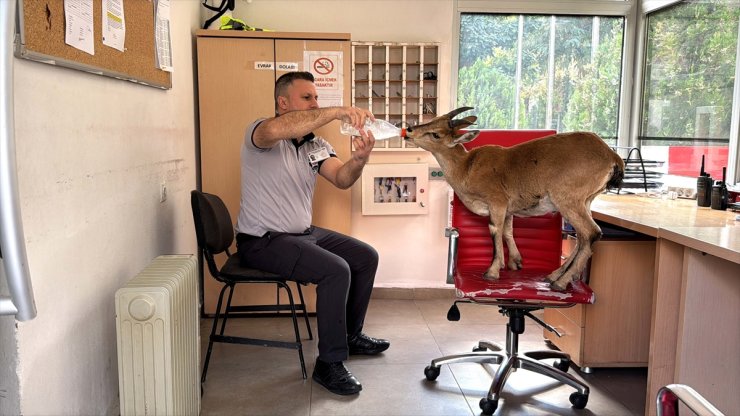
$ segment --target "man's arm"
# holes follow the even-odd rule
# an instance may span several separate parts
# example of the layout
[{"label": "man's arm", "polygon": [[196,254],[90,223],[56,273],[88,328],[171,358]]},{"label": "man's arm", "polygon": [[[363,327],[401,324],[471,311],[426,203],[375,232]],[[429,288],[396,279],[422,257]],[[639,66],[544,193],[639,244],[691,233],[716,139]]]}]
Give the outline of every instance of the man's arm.
[{"label": "man's arm", "polygon": [[319,173],[330,182],[337,187],[341,189],[347,189],[351,187],[361,175],[363,169],[369,158],[371,151],[374,146],[375,140],[371,132],[368,132],[366,137],[357,136],[353,138],[353,142],[354,150],[351,159],[345,163],[335,157],[327,158],[322,164]]},{"label": "man's arm", "polygon": [[366,118],[372,118],[372,114],[367,110],[354,107],[327,107],[315,109],[289,112],[278,116],[267,119],[257,126],[252,137],[255,145],[260,148],[270,148],[275,146],[279,141],[302,137],[316,129],[334,120],[339,120],[350,123],[359,130],[363,129]]}]

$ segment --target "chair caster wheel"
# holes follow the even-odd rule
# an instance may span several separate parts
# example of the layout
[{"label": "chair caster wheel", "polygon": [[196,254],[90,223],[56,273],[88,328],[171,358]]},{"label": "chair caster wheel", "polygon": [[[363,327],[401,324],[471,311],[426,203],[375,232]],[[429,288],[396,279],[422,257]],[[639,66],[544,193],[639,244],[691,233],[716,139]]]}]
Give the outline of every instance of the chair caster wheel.
[{"label": "chair caster wheel", "polygon": [[553,367],[554,367],[563,372],[567,372],[570,366],[570,360],[566,360],[564,359],[562,360],[558,360],[553,363]]},{"label": "chair caster wheel", "polygon": [[496,411],[498,404],[498,400],[489,400],[486,398],[482,398],[479,403],[480,409],[481,407],[482,412],[481,412],[483,415],[490,416]]},{"label": "chair caster wheel", "polygon": [[437,378],[440,374],[440,367],[435,367],[430,365],[425,368],[424,373],[427,379],[428,380],[433,381],[437,379]]},{"label": "chair caster wheel", "polygon": [[579,393],[580,392],[575,392],[570,395],[569,399],[571,403],[573,408],[578,409],[583,409],[586,407],[588,400],[588,395]]}]

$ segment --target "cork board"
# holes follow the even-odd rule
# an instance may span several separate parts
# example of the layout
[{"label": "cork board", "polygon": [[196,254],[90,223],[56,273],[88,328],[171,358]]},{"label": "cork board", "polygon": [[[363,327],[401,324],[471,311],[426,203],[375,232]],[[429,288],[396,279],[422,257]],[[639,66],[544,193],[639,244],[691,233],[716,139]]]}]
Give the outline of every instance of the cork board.
[{"label": "cork board", "polygon": [[15,55],[19,57],[50,64],[66,67],[134,82],[160,88],[171,88],[171,74],[156,67],[155,35],[155,0],[123,0],[126,30],[124,48],[124,52],[103,44],[102,37],[103,30],[101,13],[103,0],[93,0],[94,56],[65,44],[65,20],[63,0],[19,0]]}]

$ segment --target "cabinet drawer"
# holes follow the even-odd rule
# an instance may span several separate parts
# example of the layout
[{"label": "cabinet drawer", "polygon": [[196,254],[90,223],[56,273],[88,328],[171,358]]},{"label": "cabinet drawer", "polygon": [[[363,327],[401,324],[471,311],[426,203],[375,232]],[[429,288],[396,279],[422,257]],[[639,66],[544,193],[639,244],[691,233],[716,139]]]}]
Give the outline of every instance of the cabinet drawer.
[{"label": "cabinet drawer", "polygon": [[582,358],[583,328],[574,323],[558,310],[546,309],[545,314],[545,321],[562,334],[562,338],[548,331],[543,329],[543,336],[559,349],[564,352],[570,354],[572,360],[576,365],[581,366]]}]

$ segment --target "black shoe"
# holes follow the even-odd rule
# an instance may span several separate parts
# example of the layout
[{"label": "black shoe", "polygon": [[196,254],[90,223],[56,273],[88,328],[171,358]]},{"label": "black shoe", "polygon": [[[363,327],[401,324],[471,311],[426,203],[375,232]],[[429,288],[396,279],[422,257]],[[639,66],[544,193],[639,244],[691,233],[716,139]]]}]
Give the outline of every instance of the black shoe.
[{"label": "black shoe", "polygon": [[359,334],[348,338],[349,355],[376,355],[388,349],[390,345],[389,341],[382,339],[378,339],[370,337],[361,332]]},{"label": "black shoe", "polygon": [[317,359],[312,377],[316,382],[320,384],[331,392],[340,395],[351,395],[359,393],[362,389],[362,386],[356,378],[346,368],[341,361],[329,363]]}]

